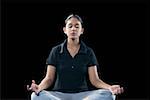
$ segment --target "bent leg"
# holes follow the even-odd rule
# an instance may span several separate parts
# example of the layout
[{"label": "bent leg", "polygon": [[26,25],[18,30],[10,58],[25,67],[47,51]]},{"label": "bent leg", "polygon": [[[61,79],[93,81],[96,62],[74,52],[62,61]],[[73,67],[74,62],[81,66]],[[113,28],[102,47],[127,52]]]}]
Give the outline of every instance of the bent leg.
[{"label": "bent leg", "polygon": [[112,94],[109,90],[103,89],[98,89],[100,90],[95,90],[91,92],[88,96],[87,96],[82,100],[115,100],[116,96]]},{"label": "bent leg", "polygon": [[40,92],[38,96],[33,92],[31,95],[31,100],[61,100],[61,99],[51,94],[50,92],[44,90]]}]

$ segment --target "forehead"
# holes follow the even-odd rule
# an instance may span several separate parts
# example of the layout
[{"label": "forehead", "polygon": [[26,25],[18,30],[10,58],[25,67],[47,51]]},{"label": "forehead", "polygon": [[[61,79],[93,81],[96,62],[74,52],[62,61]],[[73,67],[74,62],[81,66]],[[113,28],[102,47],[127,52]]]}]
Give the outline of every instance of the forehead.
[{"label": "forehead", "polygon": [[76,18],[73,17],[69,19],[66,24],[81,24],[81,22]]}]

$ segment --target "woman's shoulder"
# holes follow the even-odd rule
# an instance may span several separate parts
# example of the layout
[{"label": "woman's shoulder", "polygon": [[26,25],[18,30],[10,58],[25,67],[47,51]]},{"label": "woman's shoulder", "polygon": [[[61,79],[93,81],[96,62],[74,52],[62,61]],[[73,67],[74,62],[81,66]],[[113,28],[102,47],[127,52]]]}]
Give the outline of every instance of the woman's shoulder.
[{"label": "woman's shoulder", "polygon": [[92,47],[87,43],[88,42],[82,41],[82,44],[85,49],[86,47],[87,53],[93,52],[93,51]]},{"label": "woman's shoulder", "polygon": [[63,47],[65,42],[61,42],[63,41],[59,42],[53,46],[52,47],[51,49],[53,50],[51,51],[60,52]]},{"label": "woman's shoulder", "polygon": [[59,51],[61,48],[61,44],[58,44],[54,46],[51,48],[53,51]]}]

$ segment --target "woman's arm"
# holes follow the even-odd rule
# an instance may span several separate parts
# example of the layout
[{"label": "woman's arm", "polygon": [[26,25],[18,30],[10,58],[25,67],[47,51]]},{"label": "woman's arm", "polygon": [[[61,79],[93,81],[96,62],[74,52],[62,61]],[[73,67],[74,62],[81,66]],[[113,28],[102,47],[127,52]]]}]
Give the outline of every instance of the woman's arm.
[{"label": "woman's arm", "polygon": [[51,65],[48,65],[46,75],[44,79],[43,79],[39,85],[39,89],[40,91],[47,88],[52,85],[53,82],[55,77],[55,67]]},{"label": "woman's arm", "polygon": [[104,82],[100,79],[98,75],[96,66],[92,66],[88,68],[89,77],[90,81],[92,84],[93,85],[98,88],[108,89],[111,85],[108,84]]},{"label": "woman's arm", "polygon": [[92,84],[93,85],[98,88],[108,89],[109,90],[114,94],[119,94],[123,92],[123,88],[121,87],[120,89],[120,85],[110,85],[101,80],[98,75],[96,66],[92,66],[88,68],[88,72],[90,81]]},{"label": "woman's arm", "polygon": [[55,77],[55,66],[49,65],[48,64],[46,75],[44,79],[43,79],[39,85],[36,84],[34,80],[32,80],[32,83],[30,89],[28,85],[27,88],[27,89],[33,91],[37,94],[41,91],[47,88],[52,85],[53,82]]}]

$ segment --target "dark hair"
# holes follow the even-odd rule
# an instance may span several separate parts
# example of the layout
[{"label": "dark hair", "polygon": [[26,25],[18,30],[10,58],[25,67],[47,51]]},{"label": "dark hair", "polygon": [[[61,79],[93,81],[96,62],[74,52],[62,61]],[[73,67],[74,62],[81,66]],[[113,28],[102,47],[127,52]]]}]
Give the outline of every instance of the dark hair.
[{"label": "dark hair", "polygon": [[79,16],[75,14],[71,14],[66,18],[65,23],[66,24],[69,19],[74,18],[78,19],[81,23],[82,25],[83,23],[83,22],[80,16]]}]

